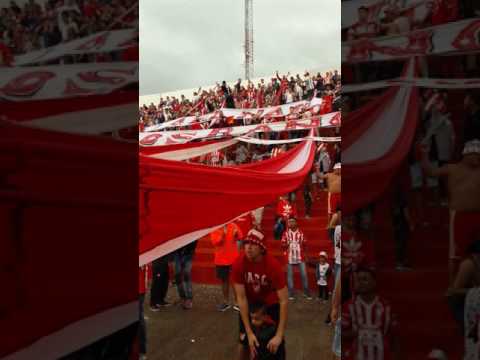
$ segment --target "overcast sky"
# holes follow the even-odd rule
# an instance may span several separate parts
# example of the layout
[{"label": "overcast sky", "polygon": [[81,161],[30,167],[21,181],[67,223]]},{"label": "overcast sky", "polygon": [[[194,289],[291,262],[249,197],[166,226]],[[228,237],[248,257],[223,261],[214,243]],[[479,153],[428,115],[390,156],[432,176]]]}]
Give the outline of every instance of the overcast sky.
[{"label": "overcast sky", "polygon": [[[140,0],[140,94],[145,95],[209,85],[222,80],[230,81],[244,77],[243,58],[244,24],[244,0]],[[312,69],[323,71],[335,68],[340,69],[340,26],[341,19],[340,0],[253,0],[254,24],[254,77],[269,76],[277,70],[282,72]]]}]

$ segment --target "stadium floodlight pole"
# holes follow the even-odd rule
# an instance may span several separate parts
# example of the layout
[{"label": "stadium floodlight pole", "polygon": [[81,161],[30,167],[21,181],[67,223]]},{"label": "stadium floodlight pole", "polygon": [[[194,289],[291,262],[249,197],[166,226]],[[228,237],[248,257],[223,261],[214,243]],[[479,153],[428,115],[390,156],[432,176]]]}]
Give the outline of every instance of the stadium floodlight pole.
[{"label": "stadium floodlight pole", "polygon": [[253,76],[253,63],[254,65],[253,56],[253,0],[245,0],[245,42],[244,46],[245,58],[245,79],[250,80]]}]

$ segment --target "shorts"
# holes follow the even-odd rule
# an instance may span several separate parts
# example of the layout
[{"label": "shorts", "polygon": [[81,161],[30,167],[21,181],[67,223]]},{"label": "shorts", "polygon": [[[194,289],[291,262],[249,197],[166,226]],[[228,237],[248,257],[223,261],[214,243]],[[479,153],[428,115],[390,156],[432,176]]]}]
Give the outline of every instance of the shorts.
[{"label": "shorts", "polygon": [[332,351],[337,357],[341,358],[342,354],[341,341],[341,319],[339,318],[336,323],[332,345]]},{"label": "shorts", "polygon": [[328,214],[332,214],[336,212],[338,207],[341,205],[341,193],[330,193],[329,191],[328,196]]},{"label": "shorts", "polygon": [[216,274],[217,278],[223,281],[228,281],[231,269],[231,265],[217,265],[216,268]]},{"label": "shorts", "polygon": [[465,211],[460,211],[450,210],[450,230],[449,253],[449,257],[451,260],[455,259],[459,259],[465,256],[467,248],[473,243],[476,234],[480,235],[480,211],[473,211],[469,212]]}]

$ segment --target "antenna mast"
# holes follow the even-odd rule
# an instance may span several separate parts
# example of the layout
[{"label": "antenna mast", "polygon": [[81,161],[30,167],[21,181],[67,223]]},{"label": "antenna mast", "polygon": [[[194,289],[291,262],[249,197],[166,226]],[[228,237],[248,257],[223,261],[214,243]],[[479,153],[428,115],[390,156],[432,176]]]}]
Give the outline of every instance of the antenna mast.
[{"label": "antenna mast", "polygon": [[254,59],[253,54],[253,0],[245,0],[245,42],[244,46],[245,54],[245,79],[250,80],[253,76],[254,71],[253,70]]}]

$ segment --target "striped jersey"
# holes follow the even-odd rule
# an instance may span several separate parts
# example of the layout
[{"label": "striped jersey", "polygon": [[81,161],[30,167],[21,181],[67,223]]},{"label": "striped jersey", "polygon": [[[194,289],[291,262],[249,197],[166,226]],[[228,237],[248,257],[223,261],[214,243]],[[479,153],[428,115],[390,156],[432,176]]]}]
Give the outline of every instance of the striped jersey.
[{"label": "striped jersey", "polygon": [[367,303],[358,296],[357,296],[344,305],[342,315],[342,327],[343,331],[353,331],[355,337],[352,348],[346,344],[345,352],[349,359],[360,360],[387,360],[392,359],[389,338],[395,330],[397,326],[395,316],[392,312],[391,306],[383,299],[377,296],[371,304]]},{"label": "striped jersey", "polygon": [[303,262],[305,259],[305,250],[306,240],[302,231],[297,228],[297,230],[288,229],[283,233],[282,240],[282,245],[286,250],[289,264],[297,264]]}]

